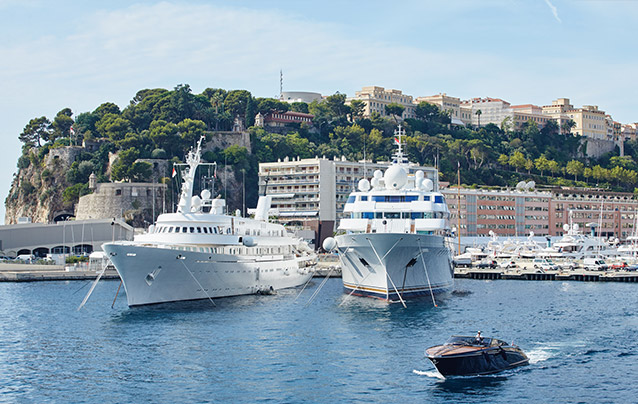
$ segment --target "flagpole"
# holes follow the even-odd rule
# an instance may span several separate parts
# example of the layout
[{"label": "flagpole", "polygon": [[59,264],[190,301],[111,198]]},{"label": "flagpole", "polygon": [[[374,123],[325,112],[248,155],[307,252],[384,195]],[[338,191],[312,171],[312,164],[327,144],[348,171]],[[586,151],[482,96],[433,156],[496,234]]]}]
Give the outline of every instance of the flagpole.
[{"label": "flagpole", "polygon": [[460,203],[461,205],[460,192],[461,185],[460,176],[460,162],[457,162],[458,166],[457,171],[458,180],[457,195],[457,222],[458,244],[458,255],[461,255],[461,242],[460,209]]}]

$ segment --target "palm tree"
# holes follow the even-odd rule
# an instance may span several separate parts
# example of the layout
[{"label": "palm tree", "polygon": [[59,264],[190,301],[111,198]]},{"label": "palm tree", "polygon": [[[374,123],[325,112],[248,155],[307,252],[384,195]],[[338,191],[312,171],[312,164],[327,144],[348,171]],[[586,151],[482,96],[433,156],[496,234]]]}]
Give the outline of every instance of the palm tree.
[{"label": "palm tree", "polygon": [[478,126],[480,129],[480,117],[482,113],[483,112],[479,109],[474,113],[477,115],[478,119]]}]

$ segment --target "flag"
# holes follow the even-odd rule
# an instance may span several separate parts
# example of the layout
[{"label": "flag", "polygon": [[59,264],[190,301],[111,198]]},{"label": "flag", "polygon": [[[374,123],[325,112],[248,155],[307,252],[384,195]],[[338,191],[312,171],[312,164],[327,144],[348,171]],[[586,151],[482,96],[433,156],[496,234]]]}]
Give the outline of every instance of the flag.
[{"label": "flag", "polygon": [[173,167],[172,176],[173,177],[175,177],[177,173],[175,167]]},{"label": "flag", "polygon": [[396,136],[394,139],[396,143],[400,145],[400,142]]},{"label": "flag", "polygon": [[217,179],[217,167],[215,164],[214,173],[214,178]]},{"label": "flag", "polygon": [[70,128],[70,134],[73,135],[75,134],[75,131],[72,125]]}]

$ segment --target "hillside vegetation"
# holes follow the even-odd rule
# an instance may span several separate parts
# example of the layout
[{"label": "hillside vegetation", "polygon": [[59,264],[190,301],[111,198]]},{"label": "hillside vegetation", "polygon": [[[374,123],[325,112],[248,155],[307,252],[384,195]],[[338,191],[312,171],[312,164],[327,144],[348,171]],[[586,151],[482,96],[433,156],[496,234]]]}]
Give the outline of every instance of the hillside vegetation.
[{"label": "hillside vegetation", "polygon": [[[153,175],[151,163],[140,159],[162,159],[181,161],[188,150],[201,136],[231,130],[236,120],[241,121],[251,135],[252,152],[238,145],[206,152],[204,159],[230,166],[235,173],[244,172],[246,180],[247,201],[251,207],[257,201],[257,163],[274,161],[288,157],[345,157],[350,160],[389,160],[394,150],[394,133],[404,108],[395,103],[386,107],[387,118],[374,113],[370,118],[362,118],[363,104],[357,101],[346,106],[346,95],[337,93],[320,102],[287,104],[274,99],[253,97],[249,91],[208,88],[200,94],[194,94],[188,85],[179,85],[173,89],[141,89],[124,109],[108,101],[91,112],[84,112],[75,116],[69,108],[63,108],[52,120],[40,116],[29,121],[19,136],[23,146],[12,188],[5,202],[8,212],[21,205],[60,210],[70,210],[81,195],[88,193],[88,176],[95,172],[99,182],[116,181],[164,181],[172,187],[169,173]],[[416,109],[416,118],[404,120],[406,151],[411,161],[423,165],[439,165],[441,180],[455,182],[457,166],[460,166],[463,184],[470,185],[512,186],[520,181],[534,179],[537,184],[577,186],[595,185],[604,188],[633,192],[638,182],[638,146],[633,142],[626,143],[627,156],[621,157],[612,152],[597,160],[585,158],[582,153],[585,140],[570,134],[570,123],[560,128],[552,121],[540,130],[532,120],[518,129],[506,120],[499,126],[491,124],[478,128],[468,128],[451,125],[448,113],[431,104],[421,102]],[[290,125],[284,133],[272,133],[254,124],[256,114],[289,110],[314,114],[313,124]],[[50,161],[49,151],[71,145],[81,145],[83,140],[96,142],[99,146],[95,152],[79,151],[66,164]]]}]

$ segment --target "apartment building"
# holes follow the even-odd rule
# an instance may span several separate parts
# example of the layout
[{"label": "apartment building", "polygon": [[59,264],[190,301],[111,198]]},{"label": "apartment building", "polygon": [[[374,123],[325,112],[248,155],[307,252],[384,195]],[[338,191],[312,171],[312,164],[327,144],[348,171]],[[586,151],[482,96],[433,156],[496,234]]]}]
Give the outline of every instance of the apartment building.
[{"label": "apartment building", "polygon": [[372,113],[376,112],[385,117],[388,116],[384,108],[391,103],[396,103],[401,105],[405,108],[401,119],[415,118],[415,105],[413,101],[413,97],[402,93],[402,91],[393,89],[387,89],[377,86],[369,86],[361,88],[362,90],[355,92],[355,96],[346,100],[347,106],[354,100],[359,100],[364,102],[364,117],[370,117]]},{"label": "apartment building", "polygon": [[539,191],[527,189],[517,189],[492,190],[447,188],[442,191],[446,198],[451,214],[451,225],[457,227],[460,216],[460,231],[462,236],[487,236],[491,230],[499,236],[526,236],[532,231],[539,236],[559,236],[563,234],[563,225],[567,223],[575,223],[587,231],[593,228],[596,235],[624,239],[634,234],[638,211],[638,202],[631,193],[610,192],[593,189],[559,188]]},{"label": "apartment building", "polygon": [[[384,171],[391,163],[387,162],[374,163],[361,161],[357,162],[347,161],[344,157],[331,159],[315,157],[310,159],[294,159],[286,158],[282,161],[259,164],[259,195],[271,195],[273,199],[272,208],[278,211],[278,221],[285,224],[291,229],[296,230],[309,229],[315,232],[315,246],[319,246],[326,237],[333,235],[338,220],[343,217],[343,207],[350,193],[355,190],[361,178],[372,178],[375,169]],[[412,165],[409,168],[410,174],[422,169],[426,177],[432,180],[438,190],[438,176],[435,168]]]}]

